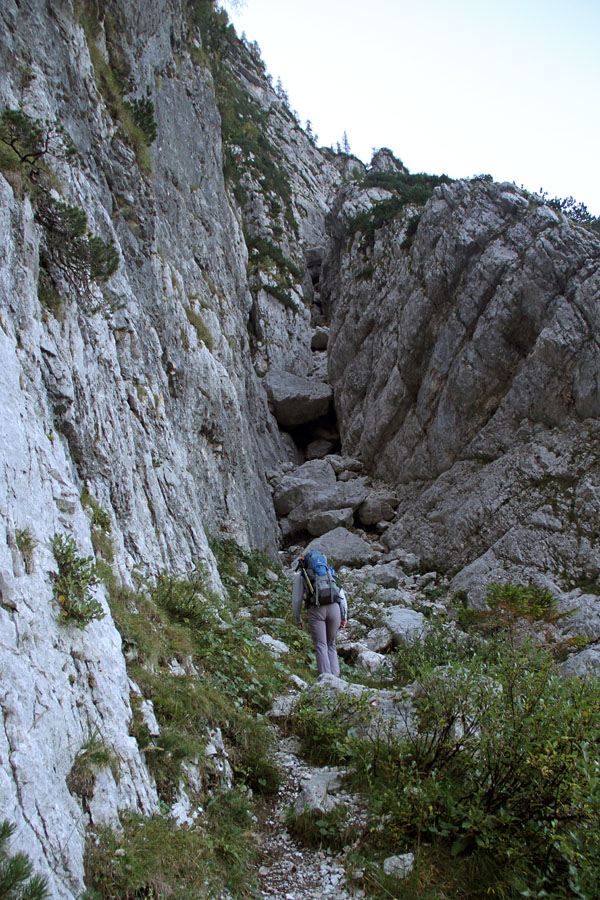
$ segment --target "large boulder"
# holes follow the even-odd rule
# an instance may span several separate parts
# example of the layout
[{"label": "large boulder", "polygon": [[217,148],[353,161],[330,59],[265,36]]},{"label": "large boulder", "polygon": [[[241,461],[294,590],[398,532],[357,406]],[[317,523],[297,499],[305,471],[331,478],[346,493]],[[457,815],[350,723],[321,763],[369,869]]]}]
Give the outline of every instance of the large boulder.
[{"label": "large boulder", "polygon": [[317,420],[328,413],[332,396],[332,390],[326,383],[286,372],[269,372],[263,381],[276,418],[281,427],[288,428],[308,423]]},{"label": "large boulder", "polygon": [[350,566],[360,566],[372,562],[378,554],[369,543],[347,529],[343,527],[339,527],[312,541],[305,550],[319,550],[326,554],[330,563],[338,568],[343,565]]},{"label": "large boulder", "polygon": [[395,507],[398,505],[398,498],[390,492],[386,494],[377,493],[368,495],[358,510],[358,517],[361,524],[368,526],[393,519]]},{"label": "large boulder", "polygon": [[[327,483],[324,487],[319,484],[308,485],[301,491],[302,501],[295,505],[281,524],[283,537],[288,537],[307,530],[314,535],[322,534],[341,524],[348,525],[352,524],[353,514],[364,498],[366,491],[363,479],[358,478],[351,482]],[[282,506],[277,492],[275,505],[278,512]],[[336,518],[335,510],[344,512]],[[297,492],[292,495],[299,498],[301,493]],[[319,513],[327,514],[319,517]]]},{"label": "large boulder", "polygon": [[312,536],[318,537],[331,531],[338,527],[348,527],[352,525],[353,521],[353,512],[351,508],[344,508],[339,510],[319,511],[308,520],[307,529]]},{"label": "large boulder", "polygon": [[423,614],[414,610],[403,607],[391,607],[382,615],[382,623],[388,628],[392,635],[392,641],[395,646],[407,644],[419,639],[424,633],[427,627],[427,623]]},{"label": "large boulder", "polygon": [[273,500],[276,512],[281,516],[287,515],[296,508],[313,500],[316,494],[320,495],[335,488],[336,480],[334,472],[329,462],[322,460],[310,460],[295,470],[281,478],[274,491]]}]

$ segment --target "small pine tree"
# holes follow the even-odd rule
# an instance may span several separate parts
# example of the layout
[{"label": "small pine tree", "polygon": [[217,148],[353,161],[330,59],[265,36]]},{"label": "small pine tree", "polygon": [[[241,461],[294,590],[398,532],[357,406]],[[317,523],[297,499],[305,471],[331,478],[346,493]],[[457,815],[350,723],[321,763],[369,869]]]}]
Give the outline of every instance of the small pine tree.
[{"label": "small pine tree", "polygon": [[348,137],[346,131],[344,131],[342,140],[342,144],[343,152],[348,155],[351,153],[351,150]]},{"label": "small pine tree", "polygon": [[49,895],[46,877],[38,875],[32,875],[33,867],[28,857],[23,853],[18,853],[12,856],[9,855],[7,845],[10,838],[16,829],[14,824],[4,820],[0,825],[0,900],[45,900]]}]

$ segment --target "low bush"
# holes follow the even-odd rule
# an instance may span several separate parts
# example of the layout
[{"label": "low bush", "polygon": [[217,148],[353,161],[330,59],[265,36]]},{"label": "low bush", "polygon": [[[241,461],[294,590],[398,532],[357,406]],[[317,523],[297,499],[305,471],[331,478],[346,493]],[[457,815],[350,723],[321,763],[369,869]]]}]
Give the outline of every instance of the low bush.
[{"label": "low bush", "polygon": [[[550,653],[526,642],[516,646],[505,632],[453,641],[448,628],[403,651],[407,658],[396,666],[400,682],[417,680],[413,719],[405,736],[394,735],[389,728],[356,729],[349,720],[346,699],[340,700],[339,709],[300,705],[295,726],[305,742],[318,748],[321,762],[349,765],[355,786],[363,791],[370,808],[369,832],[360,842],[358,852],[370,866],[390,855],[413,851],[418,859],[415,871],[403,884],[403,897],[464,898],[541,896],[593,898],[597,893],[600,864],[600,766],[596,757],[600,739],[600,687],[595,680],[564,679],[557,674]],[[386,896],[382,879],[368,882],[374,896]],[[551,604],[544,595],[535,594],[534,612]]]},{"label": "low bush", "polygon": [[70,793],[78,796],[86,804],[92,799],[98,771],[103,768],[110,768],[116,781],[119,781],[119,767],[117,755],[108,746],[97,731],[93,731],[77,753],[72,766],[66,779],[66,783]]},{"label": "low bush", "polygon": [[26,573],[30,575],[33,570],[33,552],[38,542],[33,535],[29,527],[15,529],[15,542],[20,553],[23,559]]},{"label": "low bush", "polygon": [[[381,187],[392,192],[393,196],[377,202],[369,209],[355,216],[348,225],[350,234],[361,232],[364,244],[371,247],[374,243],[376,231],[397,218],[407,204],[422,206],[429,200],[435,187],[453,181],[447,176],[433,176],[422,173],[413,175],[397,172],[369,172],[360,180],[361,187]],[[418,224],[413,216],[410,221],[405,241],[411,242]]]},{"label": "low bush", "polygon": [[60,607],[59,621],[65,624],[74,624],[83,629],[93,620],[103,618],[105,614],[100,603],[93,597],[91,589],[99,583],[97,569],[92,557],[82,557],[78,555],[76,543],[72,536],[56,533],[51,540],[51,546],[58,568],[58,573],[52,573],[54,598]]},{"label": "low bush", "polygon": [[[48,165],[49,159],[63,159],[74,163],[76,155],[75,147],[62,126],[29,117],[22,110],[5,108],[0,115],[0,143],[13,155],[6,165],[21,172],[32,198],[36,221],[43,227],[43,238],[40,251],[40,271],[38,287],[38,297],[45,308],[58,313],[62,306],[60,286],[73,290],[80,299],[88,296],[91,282],[107,280],[119,266],[119,254],[113,241],[105,241],[98,236],[88,234],[87,217],[82,209],[56,199],[51,190],[55,180]],[[6,152],[2,158],[6,162]]]}]

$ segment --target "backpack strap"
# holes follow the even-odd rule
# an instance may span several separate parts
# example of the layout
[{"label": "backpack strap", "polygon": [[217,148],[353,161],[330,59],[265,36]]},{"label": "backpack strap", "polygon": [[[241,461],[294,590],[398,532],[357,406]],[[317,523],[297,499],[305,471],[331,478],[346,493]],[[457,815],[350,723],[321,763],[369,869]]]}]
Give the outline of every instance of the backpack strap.
[{"label": "backpack strap", "polygon": [[[316,595],[315,589],[312,584],[308,575],[305,564],[305,559],[303,556],[299,561],[297,569],[302,572],[303,578],[304,588],[308,595],[307,600],[312,595]],[[318,604],[318,596],[317,598],[317,606]]]}]

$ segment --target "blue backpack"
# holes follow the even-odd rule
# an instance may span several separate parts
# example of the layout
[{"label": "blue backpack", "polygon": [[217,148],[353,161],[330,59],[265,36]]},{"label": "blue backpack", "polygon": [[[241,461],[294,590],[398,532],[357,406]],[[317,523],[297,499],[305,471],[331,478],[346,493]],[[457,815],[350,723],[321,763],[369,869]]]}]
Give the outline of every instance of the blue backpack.
[{"label": "blue backpack", "polygon": [[318,551],[310,551],[301,558],[298,567],[303,574],[306,605],[326,605],[340,601],[340,588],[335,571],[327,562],[326,556]]}]

